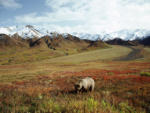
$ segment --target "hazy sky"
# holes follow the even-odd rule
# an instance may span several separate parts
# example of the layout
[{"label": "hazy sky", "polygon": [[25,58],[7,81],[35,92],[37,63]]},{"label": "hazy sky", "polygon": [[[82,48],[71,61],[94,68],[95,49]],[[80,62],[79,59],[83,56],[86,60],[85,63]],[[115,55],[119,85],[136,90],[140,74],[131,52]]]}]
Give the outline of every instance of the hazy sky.
[{"label": "hazy sky", "polygon": [[0,26],[21,25],[26,25],[28,24],[40,26],[47,28],[54,31],[55,30],[61,32],[81,32],[98,33],[104,31],[111,32],[120,30],[125,29],[150,29],[150,0],[0,0]]}]

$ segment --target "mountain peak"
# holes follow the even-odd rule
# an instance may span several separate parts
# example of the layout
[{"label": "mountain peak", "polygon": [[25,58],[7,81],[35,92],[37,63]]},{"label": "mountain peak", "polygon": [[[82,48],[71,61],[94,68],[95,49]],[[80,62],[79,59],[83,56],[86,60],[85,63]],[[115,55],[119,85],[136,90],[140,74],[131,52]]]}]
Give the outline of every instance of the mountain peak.
[{"label": "mountain peak", "polygon": [[[121,30],[116,32],[109,33],[103,32],[98,33],[100,34],[81,33],[75,32],[71,33],[71,35],[78,37],[82,39],[95,40],[101,40],[105,41],[114,39],[115,38],[120,38],[124,40],[129,40],[142,39],[147,36],[150,36],[150,30],[141,29],[137,29],[133,30],[123,29],[125,30]],[[63,35],[65,37],[69,36],[68,35],[68,33],[61,33],[53,32],[49,32],[49,31],[48,27],[47,29],[43,27],[40,28],[40,27],[29,25],[25,25],[27,26],[16,26],[4,27],[0,27],[0,34],[14,35],[16,33],[20,36],[24,38],[33,38],[35,37],[39,38],[43,36],[48,35],[52,37],[58,37],[56,36],[60,34]]]},{"label": "mountain peak", "polygon": [[31,25],[26,25],[27,28],[35,28]]},{"label": "mountain peak", "polygon": [[30,37],[31,38],[36,37],[40,38],[42,35],[43,37],[42,33],[41,33],[31,25],[28,25],[24,26],[17,26],[3,27],[0,28],[0,34],[14,35],[16,33],[22,37],[25,38]]}]

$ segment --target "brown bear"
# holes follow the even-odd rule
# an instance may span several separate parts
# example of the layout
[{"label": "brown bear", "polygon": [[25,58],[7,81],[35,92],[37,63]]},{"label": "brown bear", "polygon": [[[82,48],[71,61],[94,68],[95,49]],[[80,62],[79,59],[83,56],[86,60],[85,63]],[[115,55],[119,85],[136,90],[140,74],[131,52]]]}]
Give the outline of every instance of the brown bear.
[{"label": "brown bear", "polygon": [[88,77],[85,78],[80,80],[75,84],[75,91],[78,92],[82,92],[93,91],[95,86],[95,82],[92,78]]}]

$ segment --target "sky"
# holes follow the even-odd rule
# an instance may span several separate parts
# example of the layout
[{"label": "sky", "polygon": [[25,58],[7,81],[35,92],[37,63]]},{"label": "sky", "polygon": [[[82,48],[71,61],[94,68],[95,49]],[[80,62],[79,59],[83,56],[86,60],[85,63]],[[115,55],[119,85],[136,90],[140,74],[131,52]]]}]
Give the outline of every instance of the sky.
[{"label": "sky", "polygon": [[41,27],[49,30],[61,32],[85,32],[90,33],[109,32],[113,32],[125,29],[133,30],[134,29],[145,29],[150,30],[150,0],[0,0],[0,27],[28,25],[31,25]]}]

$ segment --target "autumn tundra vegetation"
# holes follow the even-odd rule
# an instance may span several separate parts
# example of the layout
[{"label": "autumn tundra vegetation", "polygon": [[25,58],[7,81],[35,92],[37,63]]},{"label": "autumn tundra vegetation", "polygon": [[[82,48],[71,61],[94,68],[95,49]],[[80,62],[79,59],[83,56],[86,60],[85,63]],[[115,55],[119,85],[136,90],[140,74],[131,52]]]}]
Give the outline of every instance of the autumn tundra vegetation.
[{"label": "autumn tundra vegetation", "polygon": [[[3,113],[150,113],[150,49],[148,46],[136,45],[132,46],[126,45],[110,45],[100,41],[98,42],[77,39],[70,36],[64,40],[61,36],[50,40],[47,36],[40,39],[30,39],[24,40],[20,39],[11,39],[7,36],[7,42],[5,39],[0,49],[1,50],[0,55],[0,112]],[[94,90],[92,91],[82,91],[76,94],[76,90],[80,90],[81,86],[85,89]],[[78,87],[74,87],[78,82]],[[88,83],[89,87],[86,86]]]}]

